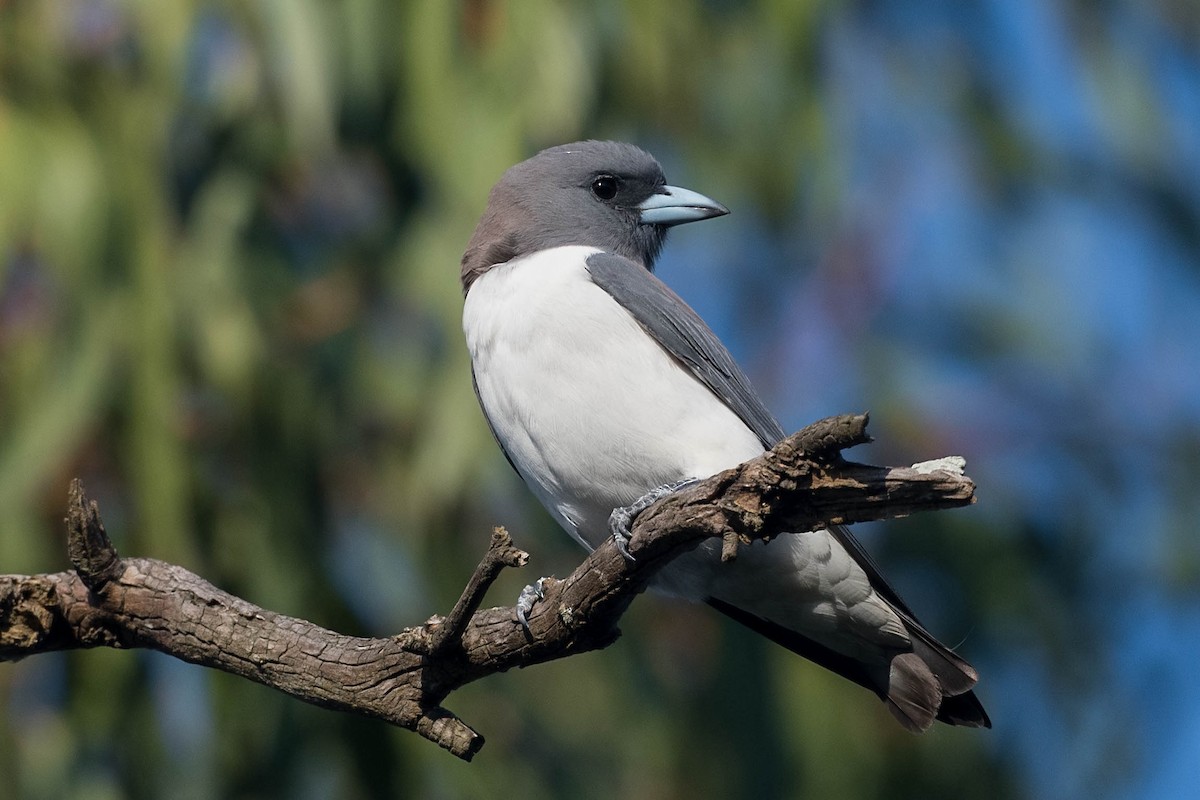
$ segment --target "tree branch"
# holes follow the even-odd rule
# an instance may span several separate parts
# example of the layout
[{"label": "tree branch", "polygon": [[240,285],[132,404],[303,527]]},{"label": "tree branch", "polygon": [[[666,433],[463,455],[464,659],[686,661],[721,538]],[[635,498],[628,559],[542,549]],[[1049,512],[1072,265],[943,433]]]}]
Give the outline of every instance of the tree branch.
[{"label": "tree branch", "polygon": [[830,418],[811,425],[755,459],[663,499],[637,518],[629,548],[637,560],[627,562],[610,541],[598,548],[564,581],[547,581],[545,598],[534,607],[528,633],[517,623],[513,607],[479,609],[485,592],[503,567],[523,566],[528,558],[501,528],[494,532],[491,545],[450,614],[388,638],[351,637],[263,609],[220,590],[182,567],[151,559],[120,557],[105,533],[95,502],[86,502],[78,480],[72,483],[67,521],[69,553],[74,571],[32,576],[0,576],[0,660],[12,660],[47,651],[93,647],[152,648],[187,661],[243,676],[315,705],[371,716],[413,730],[467,761],[483,746],[483,737],[441,705],[450,692],[467,683],[492,674],[608,646],[618,637],[617,622],[632,600],[670,559],[710,537],[722,540],[722,558],[735,559],[738,546],[782,532],[904,516],[916,511],[950,508],[974,503],[974,484],[961,472],[961,460],[946,459],[909,468],[872,467],[843,461],[840,450],[868,441],[866,415]]}]

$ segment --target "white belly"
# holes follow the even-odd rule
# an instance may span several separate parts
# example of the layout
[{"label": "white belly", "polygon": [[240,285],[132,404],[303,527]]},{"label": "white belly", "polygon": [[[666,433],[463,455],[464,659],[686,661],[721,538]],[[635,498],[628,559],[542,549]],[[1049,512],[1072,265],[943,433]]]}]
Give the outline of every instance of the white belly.
[{"label": "white belly", "polygon": [[584,260],[597,250],[586,247],[559,247],[496,266],[475,281],[466,299],[463,323],[481,403],[498,437],[522,477],[556,519],[587,547],[594,547],[607,536],[607,519],[614,507],[627,505],[658,486],[687,477],[706,477],[763,452],[755,434],[704,385],[662,349],[615,300],[591,281]]}]

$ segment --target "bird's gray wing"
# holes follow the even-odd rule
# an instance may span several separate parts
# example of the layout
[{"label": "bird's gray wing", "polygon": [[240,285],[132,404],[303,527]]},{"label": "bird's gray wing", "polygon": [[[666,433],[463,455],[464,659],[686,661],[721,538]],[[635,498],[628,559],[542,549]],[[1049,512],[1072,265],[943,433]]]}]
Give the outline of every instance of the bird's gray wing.
[{"label": "bird's gray wing", "polygon": [[[656,276],[628,259],[609,253],[597,253],[587,258],[587,268],[593,281],[617,301],[669,353],[681,362],[754,431],[765,448],[770,448],[785,437],[784,431],[765,406],[721,342],[693,310]],[[898,609],[915,622],[915,615],[886,580],[868,553],[847,528],[836,524],[828,529],[867,573],[874,588]]]},{"label": "bird's gray wing", "polygon": [[629,259],[610,253],[598,253],[589,257],[586,263],[593,282],[616,300],[666,351],[683,364],[744,422],[758,437],[764,448],[770,448],[784,437],[784,431],[766,408],[746,377],[717,337],[691,308],[657,277]]}]

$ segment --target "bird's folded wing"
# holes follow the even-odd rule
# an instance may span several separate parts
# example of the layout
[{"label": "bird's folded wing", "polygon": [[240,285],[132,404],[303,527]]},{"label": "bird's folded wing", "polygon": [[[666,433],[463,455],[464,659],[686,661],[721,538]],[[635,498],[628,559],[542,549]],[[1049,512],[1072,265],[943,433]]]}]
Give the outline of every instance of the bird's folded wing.
[{"label": "bird's folded wing", "polygon": [[757,395],[749,381],[717,337],[691,308],[651,272],[626,258],[606,252],[593,254],[587,260],[587,269],[594,283],[610,295],[671,355],[683,364],[745,423],[758,437],[765,448],[770,448],[784,437],[784,432]]}]

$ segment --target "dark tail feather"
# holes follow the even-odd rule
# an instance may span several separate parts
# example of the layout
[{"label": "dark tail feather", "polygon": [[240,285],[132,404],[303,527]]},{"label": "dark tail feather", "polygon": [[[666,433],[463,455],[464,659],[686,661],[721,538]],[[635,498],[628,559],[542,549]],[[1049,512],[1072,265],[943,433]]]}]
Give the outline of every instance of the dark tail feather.
[{"label": "dark tail feather", "polygon": [[972,690],[978,679],[977,671],[968,663],[944,645],[939,642],[909,614],[897,609],[910,633],[914,654],[927,665],[940,687],[943,696],[937,711],[936,719],[948,724],[972,727],[991,728],[991,722],[981,703]]},{"label": "dark tail feather", "polygon": [[937,715],[937,719],[947,724],[970,727],[991,728],[992,724],[984,708],[973,691],[961,694],[944,697]]},{"label": "dark tail feather", "polygon": [[913,652],[899,653],[892,658],[889,671],[886,702],[888,709],[905,728],[916,733],[924,732],[932,726],[943,698],[943,691],[938,681],[924,660]]},{"label": "dark tail feather", "polygon": [[910,631],[914,651],[896,655],[886,676],[869,669],[861,662],[832,650],[797,632],[715,598],[709,598],[708,603],[717,610],[797,654],[876,693],[905,728],[915,732],[927,730],[937,720],[952,725],[991,728],[991,721],[971,688],[977,680],[977,673],[969,664],[937,641],[907,613],[897,609]]}]

